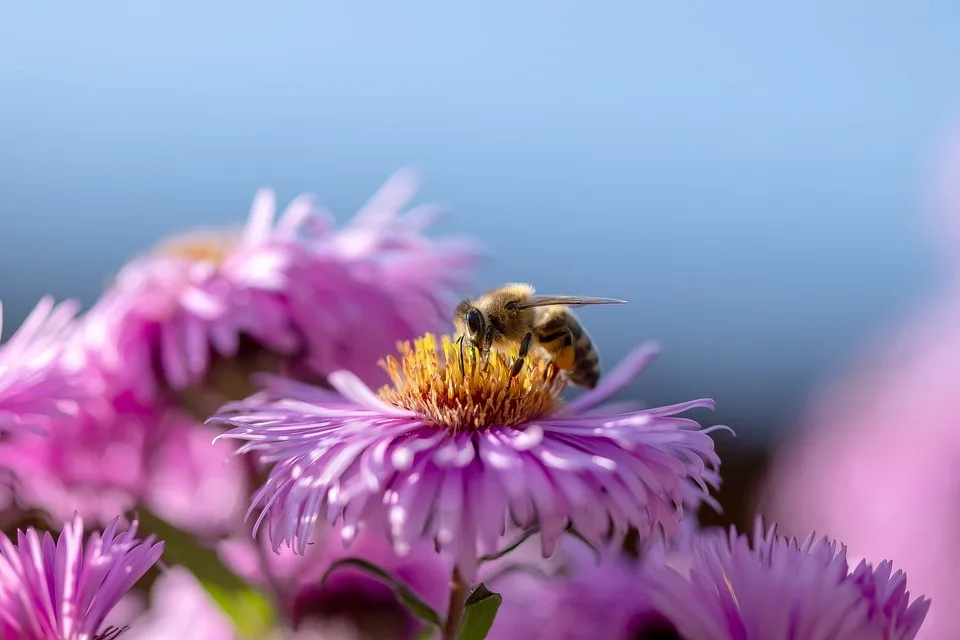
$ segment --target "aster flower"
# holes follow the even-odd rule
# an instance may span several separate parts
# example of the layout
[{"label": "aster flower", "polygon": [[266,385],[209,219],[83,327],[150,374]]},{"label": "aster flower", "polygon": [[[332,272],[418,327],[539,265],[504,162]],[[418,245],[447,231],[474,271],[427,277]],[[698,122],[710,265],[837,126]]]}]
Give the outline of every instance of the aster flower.
[{"label": "aster flower", "polygon": [[135,521],[126,532],[118,532],[118,518],[102,534],[92,533],[84,546],[82,520],[77,517],[66,525],[56,542],[48,532],[42,536],[32,528],[19,533],[16,543],[0,535],[0,629],[3,637],[25,640],[112,640],[122,633],[122,629],[102,628],[103,621],[120,599],[160,558],[163,545],[151,538],[137,539],[137,526]]},{"label": "aster flower", "polygon": [[[226,361],[232,370],[241,369],[240,390],[249,371],[275,371],[281,364],[298,364],[317,376],[344,367],[361,373],[373,370],[383,349],[373,353],[380,345],[411,337],[448,317],[454,304],[446,298],[460,285],[477,258],[476,248],[454,240],[436,241],[422,237],[422,225],[429,221],[423,209],[401,218],[400,211],[417,187],[413,173],[404,171],[391,180],[351,224],[339,230],[313,205],[311,196],[298,196],[278,218],[274,192],[262,189],[256,196],[246,225],[240,234],[197,233],[165,242],[156,251],[127,264],[85,322],[86,339],[91,349],[103,350],[108,360],[143,397],[154,397],[164,386],[180,391],[200,386],[217,363]],[[357,340],[358,325],[368,330],[364,339]],[[234,388],[225,394],[229,397],[245,396]]]},{"label": "aster flower", "polygon": [[297,264],[292,278],[298,285],[297,294],[290,297],[291,313],[306,342],[304,365],[307,371],[324,375],[339,370],[349,370],[369,385],[382,384],[388,380],[376,363],[401,340],[411,339],[425,331],[437,330],[449,326],[458,291],[470,280],[482,250],[473,239],[452,237],[430,238],[423,234],[439,213],[437,205],[420,205],[401,215],[417,192],[419,181],[416,173],[408,168],[393,175],[347,224],[337,229],[331,216],[322,212],[309,220],[312,225],[305,238],[314,259]]},{"label": "aster flower", "polygon": [[759,520],[752,540],[731,530],[729,535],[705,534],[695,543],[689,578],[668,568],[652,573],[648,594],[658,611],[674,624],[680,636],[689,640],[769,640],[785,638],[800,640],[831,640],[841,638],[854,638],[866,640],[909,640],[915,637],[929,608],[929,601],[921,597],[911,601],[902,572],[892,573],[892,565],[885,561],[875,568],[862,561],[851,573],[846,556],[846,549],[825,538],[815,540],[812,535],[803,543],[777,536],[775,526],[765,530]]},{"label": "aster flower", "polygon": [[[79,305],[72,301],[55,305],[50,297],[41,300],[20,327],[0,349],[0,432],[28,431],[43,432],[49,427],[52,418],[72,414],[75,400],[87,393],[80,381],[61,366],[60,357],[75,327],[75,316]],[[2,329],[2,306],[0,306],[0,329]]]},{"label": "aster flower", "polygon": [[277,548],[284,542],[303,554],[317,520],[342,524],[342,535],[348,543],[363,527],[387,533],[398,553],[404,554],[421,538],[431,539],[467,582],[475,577],[478,556],[495,548],[508,523],[540,529],[543,555],[549,555],[569,524],[593,542],[636,526],[643,538],[661,528],[669,538],[676,533],[685,497],[692,489],[705,495],[717,481],[718,460],[708,430],[675,414],[697,407],[713,407],[711,400],[698,400],[661,408],[607,413],[595,407],[627,384],[652,359],[653,347],[639,348],[589,392],[566,404],[559,395],[567,382],[556,367],[539,358],[530,358],[516,378],[510,378],[511,362],[505,354],[493,353],[484,364],[470,349],[462,371],[457,346],[446,336],[439,342],[429,334],[414,343],[402,343],[399,359],[389,356],[383,364],[394,382],[374,393],[354,375],[342,370],[328,377],[338,393],[273,378],[263,393],[227,407],[211,421],[234,427],[222,437],[246,440],[240,451],[259,453],[263,461],[275,463],[254,504],[266,503],[263,516],[270,516],[270,536]]},{"label": "aster flower", "polygon": [[241,464],[226,464],[236,447],[231,443],[210,447],[211,431],[183,412],[142,403],[130,391],[85,399],[78,404],[79,412],[73,419],[59,421],[52,435],[18,434],[0,441],[0,466],[10,475],[9,481],[19,505],[42,508],[54,520],[64,521],[76,513],[93,522],[106,524],[118,513],[124,513],[139,502],[171,522],[198,534],[230,531],[241,522],[248,484]]},{"label": "aster flower", "polygon": [[112,368],[122,373],[128,383],[144,398],[153,398],[164,385],[179,390],[204,380],[213,353],[229,358],[238,355],[242,336],[250,337],[266,349],[283,354],[293,353],[301,344],[290,319],[282,292],[290,285],[286,274],[297,252],[296,230],[311,210],[307,198],[296,199],[276,221],[273,193],[263,190],[256,196],[248,221],[241,233],[198,232],[161,243],[155,252],[131,261],[117,275],[115,281],[89,314],[84,326],[88,347],[98,351]]}]

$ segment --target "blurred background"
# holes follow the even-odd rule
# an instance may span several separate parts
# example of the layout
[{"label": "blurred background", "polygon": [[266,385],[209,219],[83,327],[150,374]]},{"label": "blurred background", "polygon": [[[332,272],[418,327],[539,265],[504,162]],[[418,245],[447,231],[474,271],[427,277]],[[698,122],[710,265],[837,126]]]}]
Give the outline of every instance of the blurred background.
[{"label": "blurred background", "polygon": [[313,192],[342,222],[396,169],[413,164],[425,178],[422,200],[440,201],[450,209],[439,230],[479,236],[491,251],[477,289],[512,280],[532,281],[542,292],[624,297],[630,306],[585,310],[582,315],[609,366],[638,341],[656,338],[665,347],[659,363],[633,387],[634,394],[658,403],[709,395],[718,400],[716,421],[736,427],[738,439],[721,436],[728,520],[746,513],[750,484],[761,475],[767,454],[796,425],[813,390],[859,352],[869,338],[936,293],[945,273],[932,216],[935,185],[960,97],[955,74],[960,6],[954,3],[705,2],[491,2],[471,6],[449,2],[255,3],[4,3],[0,9],[0,275],[7,337],[43,293],[91,302],[117,267],[165,235],[195,227],[241,224],[256,188],[275,187],[283,204],[300,192]]}]

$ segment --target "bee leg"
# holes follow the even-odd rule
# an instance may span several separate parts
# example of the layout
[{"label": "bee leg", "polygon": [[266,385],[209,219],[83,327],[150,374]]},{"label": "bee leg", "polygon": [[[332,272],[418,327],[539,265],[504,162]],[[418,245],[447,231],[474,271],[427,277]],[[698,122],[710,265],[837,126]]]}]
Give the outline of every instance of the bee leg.
[{"label": "bee leg", "polygon": [[522,369],[526,357],[529,352],[533,336],[528,331],[521,341],[518,355],[513,364],[510,375],[511,378],[516,377]]},{"label": "bee leg", "polygon": [[494,330],[493,326],[488,326],[484,334],[483,342],[482,343],[483,359],[484,365],[488,362],[490,351],[491,351],[494,337]]}]

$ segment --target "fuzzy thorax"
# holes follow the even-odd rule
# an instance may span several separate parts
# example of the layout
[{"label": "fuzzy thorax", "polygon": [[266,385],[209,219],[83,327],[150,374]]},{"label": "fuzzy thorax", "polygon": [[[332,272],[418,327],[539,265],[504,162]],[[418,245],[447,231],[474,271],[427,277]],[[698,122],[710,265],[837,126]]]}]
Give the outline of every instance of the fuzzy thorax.
[{"label": "fuzzy thorax", "polygon": [[378,392],[380,398],[394,405],[417,413],[437,425],[455,432],[479,431],[492,426],[517,426],[555,412],[562,402],[560,394],[566,385],[566,379],[555,366],[531,352],[518,375],[511,377],[511,368],[516,354],[493,351],[485,361],[473,347],[463,342],[463,371],[461,371],[461,346],[446,335],[438,340],[433,334],[427,334],[412,343],[402,342],[398,345],[399,357],[388,356],[380,363],[390,376],[393,384],[382,387]]}]

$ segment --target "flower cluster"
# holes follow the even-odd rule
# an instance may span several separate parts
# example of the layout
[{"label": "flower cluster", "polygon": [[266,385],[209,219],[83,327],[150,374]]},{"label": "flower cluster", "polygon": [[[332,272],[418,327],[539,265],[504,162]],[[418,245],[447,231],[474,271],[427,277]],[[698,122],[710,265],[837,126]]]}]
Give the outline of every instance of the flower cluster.
[{"label": "flower cluster", "polygon": [[[713,437],[729,427],[704,427],[690,415],[714,407],[707,398],[658,407],[613,399],[651,363],[659,348],[651,343],[635,347],[590,390],[570,397],[569,357],[554,359],[537,345],[521,355],[519,345],[483,350],[443,332],[480,253],[472,240],[427,237],[436,207],[408,207],[418,185],[410,170],[393,176],[351,221],[340,227],[308,197],[297,198],[278,216],[274,193],[259,191],[245,226],[233,233],[202,231],[165,241],[123,267],[93,308],[78,316],[76,305],[44,299],[0,351],[0,463],[6,504],[0,534],[0,629],[4,638],[55,640],[294,638],[344,639],[483,638],[756,640],[911,639],[917,635],[931,603],[906,591],[906,578],[887,562],[848,566],[845,549],[826,539],[797,543],[759,525],[753,537],[698,528],[695,513],[703,506],[719,509],[720,463]],[[103,530],[84,541],[84,524]],[[63,529],[56,541],[40,524]]]}]

